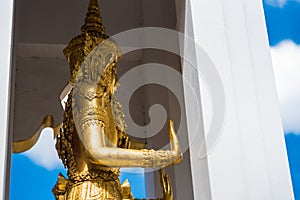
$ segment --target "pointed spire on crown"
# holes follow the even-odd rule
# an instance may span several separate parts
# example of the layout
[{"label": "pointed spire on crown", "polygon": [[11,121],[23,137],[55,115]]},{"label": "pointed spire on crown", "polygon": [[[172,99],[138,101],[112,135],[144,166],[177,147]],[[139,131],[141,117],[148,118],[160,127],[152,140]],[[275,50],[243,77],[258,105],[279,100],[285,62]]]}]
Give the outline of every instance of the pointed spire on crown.
[{"label": "pointed spire on crown", "polygon": [[81,28],[81,34],[75,37],[71,40],[67,46],[63,51],[68,61],[70,67],[71,77],[70,82],[73,83],[75,79],[78,70],[85,57],[91,52],[94,47],[102,41],[107,39],[109,37],[105,33],[105,29],[102,23],[102,19],[100,15],[100,11],[99,6],[97,0],[90,0],[87,11],[84,24]]},{"label": "pointed spire on crown", "polygon": [[97,0],[90,0],[87,13],[86,16],[84,25],[81,28],[82,33],[98,33],[97,36],[102,36],[105,38],[109,37],[105,35],[105,28],[102,23],[102,19],[100,15],[100,11],[99,7],[98,2]]}]

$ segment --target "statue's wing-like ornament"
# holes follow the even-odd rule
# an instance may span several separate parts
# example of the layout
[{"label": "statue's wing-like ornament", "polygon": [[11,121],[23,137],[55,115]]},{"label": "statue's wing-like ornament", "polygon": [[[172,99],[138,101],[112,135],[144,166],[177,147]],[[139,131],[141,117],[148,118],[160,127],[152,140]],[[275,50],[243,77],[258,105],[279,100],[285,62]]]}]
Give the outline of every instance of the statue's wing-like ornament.
[{"label": "statue's wing-like ornament", "polygon": [[43,129],[49,127],[53,128],[53,125],[54,121],[52,116],[50,115],[46,115],[48,116],[45,116],[41,124],[38,129],[32,137],[28,139],[15,142],[13,142],[12,146],[14,154],[15,153],[20,153],[28,150],[34,146],[38,140]]},{"label": "statue's wing-like ornament", "polygon": [[54,137],[58,134],[60,129],[62,125],[62,123],[54,127],[54,120],[52,116],[50,115],[46,115],[43,120],[41,124],[38,129],[32,137],[28,139],[15,142],[12,143],[13,154],[14,153],[19,153],[24,152],[32,148],[37,142],[40,136],[43,129],[46,128],[53,128],[54,132]]},{"label": "statue's wing-like ornament", "polygon": [[[54,119],[52,115],[46,115],[40,125],[36,132],[35,132],[31,138],[14,142],[12,144],[13,153],[21,153],[27,151],[33,147],[36,144],[40,137],[41,133],[44,128],[52,128],[54,131],[54,139],[58,135],[62,126],[62,122],[55,126],[54,125]],[[68,83],[62,91],[60,96],[60,100],[63,101],[68,95],[72,88],[73,87],[69,84]]]}]

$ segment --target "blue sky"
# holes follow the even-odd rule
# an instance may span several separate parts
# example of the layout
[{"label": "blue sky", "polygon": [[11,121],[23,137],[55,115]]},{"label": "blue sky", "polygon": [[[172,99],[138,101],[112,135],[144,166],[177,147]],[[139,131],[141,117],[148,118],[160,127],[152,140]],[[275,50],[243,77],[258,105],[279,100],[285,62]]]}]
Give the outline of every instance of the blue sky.
[{"label": "blue sky", "polygon": [[[282,6],[278,6],[270,4],[264,3],[264,8],[265,12],[266,20],[269,36],[269,41],[271,46],[277,45],[279,43],[284,40],[289,39],[293,41],[298,44],[300,44],[300,15],[299,17],[300,9],[300,3],[296,1],[291,0],[286,3],[286,4]],[[280,3],[280,0],[276,1]],[[273,2],[277,2],[275,1],[270,1]],[[269,1],[264,1],[267,2]]]},{"label": "blue sky", "polygon": [[[300,0],[264,0],[264,7],[270,46],[274,69],[275,76],[279,97],[288,155],[295,197],[296,200],[300,200],[300,77]],[[56,181],[59,172],[66,174],[66,171],[59,162],[56,162],[57,158],[55,156],[54,149],[49,148],[46,154],[42,154],[37,148],[25,154],[14,154],[12,158],[11,183],[11,200],[50,200],[54,199],[51,191]],[[143,174],[129,173],[123,173],[120,180],[122,181],[128,178],[132,186],[135,197],[145,197],[144,178]],[[52,133],[47,133],[40,143],[42,146],[46,143],[48,143]]]}]

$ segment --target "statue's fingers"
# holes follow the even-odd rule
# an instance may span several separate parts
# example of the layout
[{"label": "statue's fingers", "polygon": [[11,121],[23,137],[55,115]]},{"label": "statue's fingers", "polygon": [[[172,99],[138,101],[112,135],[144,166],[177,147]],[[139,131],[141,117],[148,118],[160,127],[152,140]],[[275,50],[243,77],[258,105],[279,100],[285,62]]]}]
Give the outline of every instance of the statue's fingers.
[{"label": "statue's fingers", "polygon": [[165,177],[166,179],[166,183],[167,187],[166,187],[168,192],[171,191],[171,185],[169,176],[168,173]]},{"label": "statue's fingers", "polygon": [[176,133],[174,128],[174,124],[173,120],[169,120],[169,136],[171,141],[175,140],[174,139],[174,135],[176,138]]},{"label": "statue's fingers", "polygon": [[169,120],[169,133],[171,144],[171,150],[177,151],[180,152],[180,146],[178,138],[175,130],[173,121],[171,120]]},{"label": "statue's fingers", "polygon": [[167,177],[168,175],[167,179],[168,191],[171,192],[172,190],[172,188],[170,178],[168,174]]},{"label": "statue's fingers", "polygon": [[164,189],[165,189],[166,184],[165,179],[165,175],[164,170],[162,167],[160,170],[161,183]]}]

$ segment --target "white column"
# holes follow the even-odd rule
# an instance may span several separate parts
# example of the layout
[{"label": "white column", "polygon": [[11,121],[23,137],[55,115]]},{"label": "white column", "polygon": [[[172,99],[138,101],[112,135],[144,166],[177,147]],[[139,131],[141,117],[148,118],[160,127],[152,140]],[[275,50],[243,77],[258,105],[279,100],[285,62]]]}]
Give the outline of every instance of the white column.
[{"label": "white column", "polygon": [[[195,99],[193,100],[193,95],[197,95],[197,98],[202,101],[200,96],[199,73],[198,75],[194,67],[198,67],[194,64],[199,64],[197,60],[196,51],[197,48],[193,42],[186,40],[183,45],[181,43],[181,53],[184,57],[189,59],[190,63],[186,60],[182,59],[182,71],[184,82],[183,82],[187,125],[190,157],[191,173],[193,188],[193,196],[195,200],[207,200],[211,199],[211,193],[209,175],[209,171],[208,162],[207,158],[200,159],[198,158],[199,148],[203,142],[205,134],[204,129],[204,120],[202,114],[198,112],[197,105],[195,105]],[[189,38],[194,38],[194,26],[192,13],[191,6],[191,2],[188,0],[186,0],[185,5],[181,4],[183,3],[177,0],[177,14],[179,18],[177,25],[178,31],[182,32]],[[185,13],[179,10],[184,6]],[[198,126],[197,134],[195,136],[194,134]],[[203,112],[202,108],[199,108],[201,113]],[[183,170],[179,173],[185,173]],[[184,20],[180,20],[180,18],[184,18]],[[201,106],[201,102],[198,102],[200,106]],[[198,120],[195,116],[199,116]]]},{"label": "white column", "polygon": [[0,200],[4,200],[5,198],[6,167],[8,138],[8,119],[9,114],[10,78],[11,54],[12,29],[13,13],[13,0],[5,0],[0,3],[0,23],[1,25],[0,42],[0,95],[1,93],[0,100]]},{"label": "white column", "polygon": [[[188,0],[191,4],[192,27],[188,27],[184,29],[193,29],[195,41],[206,51],[215,64],[223,82],[226,99],[226,117],[221,138],[211,153],[207,156],[208,180],[211,196],[203,194],[201,187],[203,180],[193,179],[195,200],[205,199],[222,200],[226,199],[235,200],[242,200],[246,199],[253,200],[289,200],[294,199],[292,189],[283,131],[282,129],[279,108],[267,38],[266,29],[261,0]],[[193,176],[200,176],[201,169],[197,171],[200,162],[192,146],[191,160]],[[203,121],[211,115],[203,103]],[[207,98],[202,94],[202,102],[211,101]]]}]

